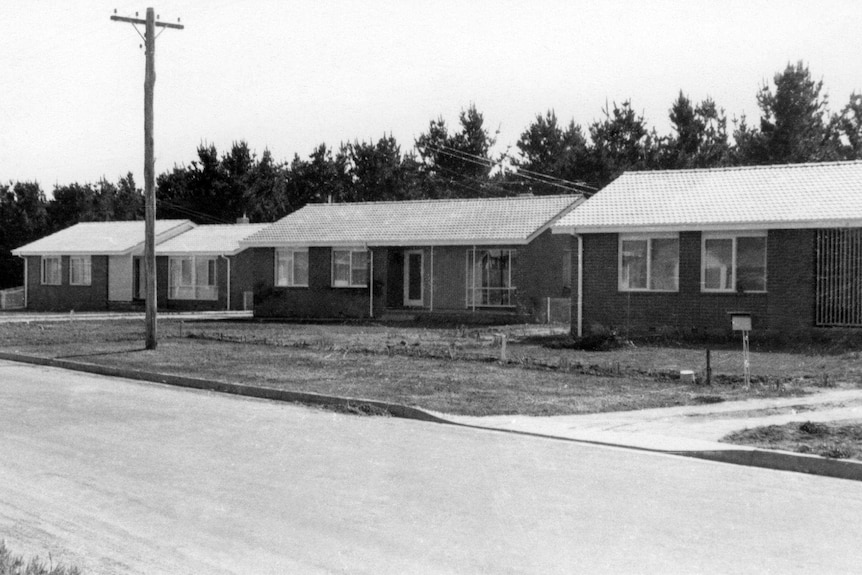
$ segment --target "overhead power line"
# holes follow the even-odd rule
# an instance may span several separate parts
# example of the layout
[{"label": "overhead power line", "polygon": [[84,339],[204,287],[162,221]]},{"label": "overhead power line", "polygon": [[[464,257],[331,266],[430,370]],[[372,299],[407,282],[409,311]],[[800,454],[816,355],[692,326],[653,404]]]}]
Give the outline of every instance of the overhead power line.
[{"label": "overhead power line", "polygon": [[[575,182],[549,175],[524,169],[516,166],[514,171],[506,171],[506,173],[525,179],[560,188],[567,191],[581,191],[590,194],[598,189],[581,182]],[[426,144],[425,147],[441,154],[463,161],[490,168],[499,167],[505,171],[506,169],[502,162],[498,162],[446,146],[434,146]]]}]

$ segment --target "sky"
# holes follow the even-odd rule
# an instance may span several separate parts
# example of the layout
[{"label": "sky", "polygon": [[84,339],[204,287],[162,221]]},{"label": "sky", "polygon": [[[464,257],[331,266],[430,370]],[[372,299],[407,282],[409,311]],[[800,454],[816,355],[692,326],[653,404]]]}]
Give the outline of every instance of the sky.
[{"label": "sky", "polygon": [[804,61],[815,79],[823,80],[832,111],[840,111],[852,92],[862,92],[862,4],[858,0],[778,1],[495,0],[289,0],[165,0],[155,3],[27,0],[1,0],[0,5],[0,182],[38,181],[49,194],[55,185],[117,180],[130,171],[143,187],[143,41],[131,24],[110,21],[110,14],[144,17],[148,4],[163,21],[183,23],[185,30],[166,29],[156,40],[155,129],[156,174],[193,161],[200,143],[211,143],[224,153],[234,141],[245,140],[258,156],[268,148],[276,161],[308,156],[320,142],[336,148],[341,142],[372,141],[391,133],[406,152],[434,119],[442,117],[454,132],[460,111],[474,103],[497,140],[496,152],[514,148],[519,136],[539,115],[552,108],[563,123],[573,120],[584,128],[601,117],[604,106],[628,100],[660,134],[670,133],[667,111],[681,90],[696,102],[711,96],[730,118],[744,114],[751,120],[760,117],[755,94],[789,63]]}]

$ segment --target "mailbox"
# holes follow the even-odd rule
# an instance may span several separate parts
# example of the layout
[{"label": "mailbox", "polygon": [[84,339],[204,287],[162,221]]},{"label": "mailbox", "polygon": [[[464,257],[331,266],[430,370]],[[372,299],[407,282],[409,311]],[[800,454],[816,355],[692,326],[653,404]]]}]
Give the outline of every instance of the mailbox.
[{"label": "mailbox", "polygon": [[747,312],[729,312],[731,319],[732,327],[733,331],[745,331],[743,332],[751,331],[752,327],[752,322],[751,313]]}]

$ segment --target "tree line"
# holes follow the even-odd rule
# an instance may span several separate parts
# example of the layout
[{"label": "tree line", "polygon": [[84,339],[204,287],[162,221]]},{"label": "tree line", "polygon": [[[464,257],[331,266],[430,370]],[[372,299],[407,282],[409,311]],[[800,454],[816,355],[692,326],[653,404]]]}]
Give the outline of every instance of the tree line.
[{"label": "tree line", "polygon": [[[660,136],[629,100],[604,106],[600,118],[585,127],[560,120],[552,109],[536,116],[513,146],[496,152],[496,136],[487,129],[483,115],[473,104],[462,111],[454,129],[441,118],[435,119],[406,152],[390,134],[375,142],[353,141],[334,148],[321,143],[306,158],[295,154],[290,161],[277,161],[268,149],[259,158],[245,141],[236,142],[223,154],[212,144],[202,143],[193,162],[171,168],[157,177],[158,218],[187,218],[199,223],[229,223],[244,215],[254,222],[272,222],[310,203],[506,196],[525,193],[544,194],[593,193],[627,170],[678,169],[862,159],[862,94],[853,93],[839,112],[831,112],[822,81],[814,80],[805,64],[790,64],[756,93],[761,117],[753,124],[745,117],[728,119],[725,110],[710,98],[694,103],[682,90],[667,112],[672,133]],[[80,221],[143,219],[143,195],[130,174],[116,182],[56,185],[49,200],[37,182],[0,183],[0,289],[23,283],[23,266],[10,250]]]}]

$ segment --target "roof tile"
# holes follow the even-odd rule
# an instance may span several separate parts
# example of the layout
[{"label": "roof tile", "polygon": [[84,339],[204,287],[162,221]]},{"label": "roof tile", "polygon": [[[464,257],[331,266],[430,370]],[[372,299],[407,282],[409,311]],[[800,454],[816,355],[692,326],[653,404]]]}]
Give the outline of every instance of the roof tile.
[{"label": "roof tile", "polygon": [[761,224],[768,228],[787,225],[820,227],[825,224],[843,225],[852,220],[862,222],[862,161],[687,170],[626,172],[575,210],[560,219],[553,227],[589,231],[623,228],[654,228],[695,229],[699,227],[728,227]]},{"label": "roof tile", "polygon": [[362,245],[410,245],[490,243],[521,243],[560,214],[577,203],[581,196],[523,196],[496,198],[329,204],[309,204],[250,237],[243,243],[249,245],[305,245],[318,246],[355,244]]}]

